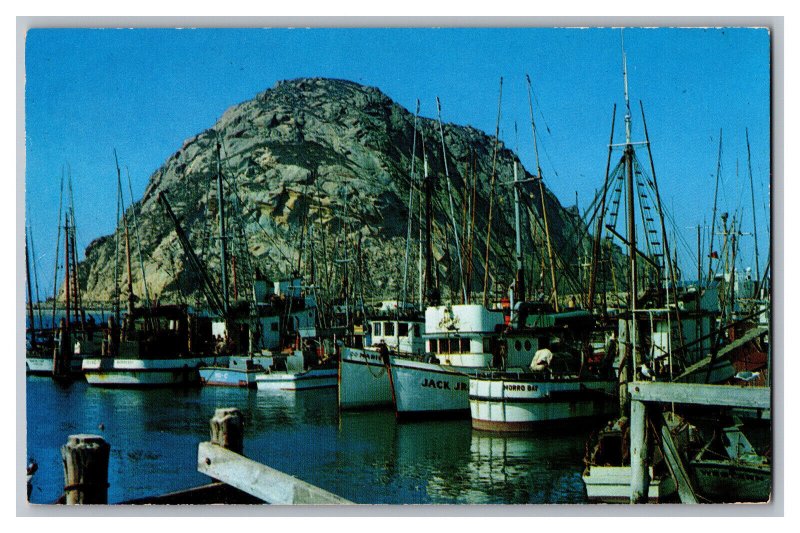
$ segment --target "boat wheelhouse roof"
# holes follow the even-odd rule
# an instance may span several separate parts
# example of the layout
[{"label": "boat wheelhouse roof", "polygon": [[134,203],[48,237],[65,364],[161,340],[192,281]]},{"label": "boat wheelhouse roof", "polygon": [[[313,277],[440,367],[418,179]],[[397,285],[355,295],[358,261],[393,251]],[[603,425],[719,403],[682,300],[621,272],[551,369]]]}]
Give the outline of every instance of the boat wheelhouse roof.
[{"label": "boat wheelhouse roof", "polygon": [[555,313],[529,313],[520,309],[518,317],[518,329],[567,328],[571,328],[590,329],[594,327],[595,320],[591,313],[585,310],[580,310]]}]

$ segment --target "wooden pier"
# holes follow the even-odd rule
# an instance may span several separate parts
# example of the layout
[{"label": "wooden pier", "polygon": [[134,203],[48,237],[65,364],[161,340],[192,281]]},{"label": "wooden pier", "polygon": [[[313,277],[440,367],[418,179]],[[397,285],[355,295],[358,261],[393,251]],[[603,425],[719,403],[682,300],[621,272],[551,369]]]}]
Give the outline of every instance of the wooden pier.
[{"label": "wooden pier", "polygon": [[[630,440],[631,474],[631,503],[644,503],[648,500],[649,476],[649,467],[647,457],[647,426],[648,404],[657,403],[668,403],[707,406],[734,407],[757,409],[769,409],[771,405],[771,391],[769,387],[757,387],[679,383],[671,382],[650,382],[636,381],[628,384],[631,403]],[[664,453],[678,484],[678,492],[682,503],[698,503],[692,487],[666,424],[663,424],[661,433],[664,443]]]},{"label": "wooden pier", "polygon": [[[210,441],[199,443],[197,465],[198,471],[213,478],[209,484],[181,491],[121,502],[121,504],[257,504],[292,505],[349,505],[354,503],[295,477],[249,459],[243,455],[243,443],[244,425],[242,413],[236,408],[217,409],[210,421]],[[110,446],[100,435],[71,435],[62,449],[65,477],[64,496],[58,501],[69,505],[84,504],[106,504],[108,491],[108,464]]]}]

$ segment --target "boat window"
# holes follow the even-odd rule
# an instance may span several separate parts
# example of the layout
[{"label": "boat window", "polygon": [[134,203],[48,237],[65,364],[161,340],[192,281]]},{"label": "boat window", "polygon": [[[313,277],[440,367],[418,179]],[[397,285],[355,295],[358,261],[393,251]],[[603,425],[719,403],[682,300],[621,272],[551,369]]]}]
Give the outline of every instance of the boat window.
[{"label": "boat window", "polygon": [[408,336],[409,328],[409,324],[404,322],[399,322],[398,325],[398,335],[402,337]]},{"label": "boat window", "polygon": [[438,350],[438,341],[435,339],[431,339],[428,341],[429,347],[429,351],[432,353],[439,353]]},{"label": "boat window", "polygon": [[415,337],[419,337],[420,335],[420,325],[418,324],[414,324],[413,327],[413,334]]},{"label": "boat window", "polygon": [[460,345],[459,343],[460,339],[456,338],[451,338],[449,341],[450,353],[459,353],[460,351]]},{"label": "boat window", "polygon": [[491,353],[492,351],[491,339],[489,338],[484,338],[483,341],[483,352],[486,353]]},{"label": "boat window", "polygon": [[377,336],[381,336],[382,334],[382,324],[379,322],[375,322],[373,326],[374,328],[374,335]]},{"label": "boat window", "polygon": [[278,331],[279,327],[279,325],[277,322],[273,322],[271,325],[271,330],[274,331]]},{"label": "boat window", "polygon": [[518,340],[516,340],[514,346],[515,350],[519,352],[520,350],[521,352],[522,345],[520,341]]},{"label": "boat window", "polygon": [[525,340],[525,344],[524,342],[526,352],[527,351],[530,351],[532,346],[531,341],[529,340]]},{"label": "boat window", "polygon": [[460,352],[463,353],[469,353],[470,351],[470,340],[467,338],[464,338],[460,339]]},{"label": "boat window", "polygon": [[384,336],[394,336],[394,323],[392,322],[388,322],[384,323]]}]

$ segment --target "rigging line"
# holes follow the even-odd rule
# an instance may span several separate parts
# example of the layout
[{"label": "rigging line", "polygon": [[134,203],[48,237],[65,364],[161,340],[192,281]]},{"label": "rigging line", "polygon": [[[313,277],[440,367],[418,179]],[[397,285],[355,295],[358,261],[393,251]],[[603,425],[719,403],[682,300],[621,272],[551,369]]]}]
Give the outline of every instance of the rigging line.
[{"label": "rigging line", "polygon": [[55,260],[53,290],[53,301],[51,321],[52,328],[56,329],[56,309],[58,290],[59,264],[60,252],[61,230],[62,206],[63,202],[64,180],[64,167],[62,166],[60,185],[59,205],[57,223],[57,234]]},{"label": "rigging line", "polygon": [[114,317],[118,326],[120,323],[120,309],[119,300],[120,296],[119,279],[119,267],[120,225],[121,203],[122,205],[121,194],[121,184],[120,171],[116,151],[114,148],[114,155],[117,174],[117,203],[115,225],[115,245],[114,268]]},{"label": "rigging line", "polygon": [[552,283],[552,293],[551,295],[556,312],[559,312],[558,294],[553,255],[546,204],[546,198],[543,181],[543,174],[540,163],[536,129],[531,95],[532,93],[532,83],[529,75],[526,74],[532,133],[537,171],[536,172],[541,202],[541,215],[543,220],[545,232],[547,240],[547,249],[550,266],[550,272]]},{"label": "rigging line", "polygon": [[439,129],[445,173],[445,178],[447,185],[447,192],[448,196],[453,237],[455,242],[456,254],[458,262],[460,287],[462,292],[462,301],[466,302],[467,297],[464,282],[462,259],[461,250],[458,234],[458,228],[455,215],[451,185],[447,161],[447,156],[443,133],[443,128],[441,120],[441,108],[438,96],[436,98]]},{"label": "rigging line", "polygon": [[129,192],[131,201],[130,205],[133,215],[134,231],[136,238],[138,252],[142,276],[142,280],[145,302],[147,307],[150,307],[150,302],[148,288],[145,271],[144,261],[141,246],[141,240],[140,231],[138,223],[138,219],[135,206],[129,169],[126,164],[126,172],[128,180]]},{"label": "rigging line", "polygon": [[416,148],[418,118],[420,106],[419,98],[417,99],[414,120],[411,161],[411,165],[409,189],[409,200],[406,243],[404,259],[403,282],[402,296],[401,300],[404,311],[405,309],[408,284],[408,273],[413,214],[414,213],[413,204],[415,177],[415,170]]},{"label": "rigging line", "polygon": [[[580,285],[571,269],[571,263],[576,257],[574,254],[578,247],[573,247],[573,255],[570,255],[568,263],[560,255],[558,251],[554,251],[553,258],[556,263],[560,263],[561,268],[555,278],[555,284],[558,285],[559,281],[565,280],[572,285],[570,288],[574,289]],[[540,230],[544,232],[544,227],[543,222],[540,218],[536,216],[533,207],[534,200],[530,191],[528,195],[524,195],[528,200],[525,206],[531,219],[537,223]],[[545,233],[543,233],[543,241],[547,238]]]},{"label": "rigging line", "polygon": [[712,218],[709,242],[708,269],[708,282],[711,282],[712,270],[712,257],[714,245],[714,237],[716,221],[717,204],[720,178],[722,166],[722,129],[720,129],[719,143],[717,167],[715,191],[714,196],[714,203],[712,213]]},{"label": "rigging line", "polygon": [[483,303],[484,307],[488,307],[489,295],[488,291],[489,279],[489,258],[491,238],[491,229],[493,210],[496,175],[496,166],[498,150],[499,136],[499,131],[501,116],[502,90],[502,82],[503,78],[501,76],[498,103],[498,109],[496,127],[495,132],[492,171],[489,190],[489,208],[487,226],[486,251],[484,265]]}]

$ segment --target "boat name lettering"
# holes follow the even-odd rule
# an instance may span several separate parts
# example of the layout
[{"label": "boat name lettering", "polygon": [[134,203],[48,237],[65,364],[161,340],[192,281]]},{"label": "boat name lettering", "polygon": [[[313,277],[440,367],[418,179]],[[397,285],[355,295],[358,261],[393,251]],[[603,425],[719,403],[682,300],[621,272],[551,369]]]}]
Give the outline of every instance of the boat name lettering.
[{"label": "boat name lettering", "polygon": [[435,380],[425,378],[422,383],[422,387],[431,388],[453,390],[459,391],[462,390],[467,390],[467,387],[465,383],[456,383],[454,387],[451,388],[449,381]]},{"label": "boat name lettering", "polygon": [[504,384],[504,390],[511,391],[538,391],[538,385],[533,385],[527,384],[529,385],[519,384]]}]

